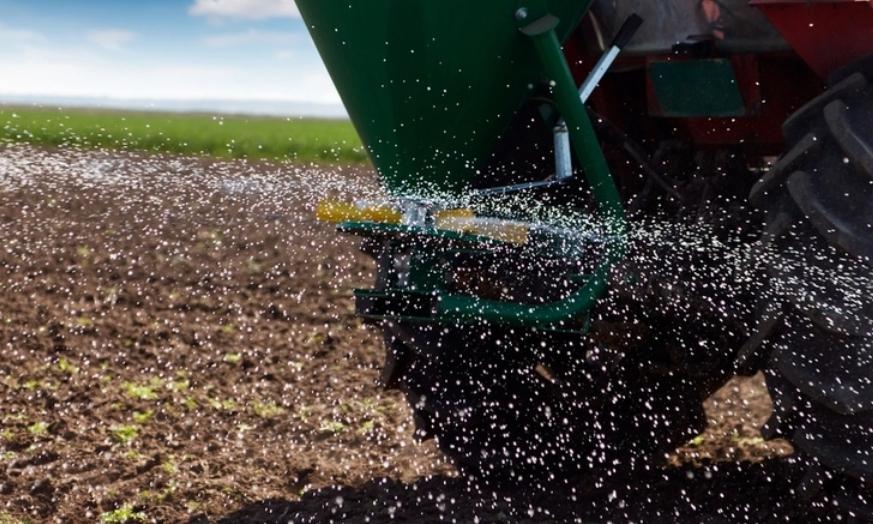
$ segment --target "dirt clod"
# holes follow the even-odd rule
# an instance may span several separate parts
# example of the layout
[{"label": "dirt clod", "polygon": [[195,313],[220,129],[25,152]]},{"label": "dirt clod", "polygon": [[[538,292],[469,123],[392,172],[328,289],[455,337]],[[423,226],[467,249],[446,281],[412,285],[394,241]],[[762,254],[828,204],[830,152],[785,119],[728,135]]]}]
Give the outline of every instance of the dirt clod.
[{"label": "dirt clod", "polygon": [[43,497],[50,497],[54,492],[54,487],[51,482],[47,479],[42,479],[35,482],[30,486],[29,491],[31,495]]}]

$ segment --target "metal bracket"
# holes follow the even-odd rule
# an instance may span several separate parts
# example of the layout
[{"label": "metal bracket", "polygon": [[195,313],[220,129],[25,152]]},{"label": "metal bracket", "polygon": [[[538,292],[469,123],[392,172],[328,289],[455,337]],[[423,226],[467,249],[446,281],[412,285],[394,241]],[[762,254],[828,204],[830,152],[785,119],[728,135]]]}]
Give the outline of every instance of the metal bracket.
[{"label": "metal bracket", "polygon": [[[556,182],[569,181],[574,175],[570,134],[566,123],[562,118],[553,129],[553,140],[555,164],[555,175],[554,180],[531,182],[481,190],[477,192],[479,196],[503,196],[533,190],[550,189],[557,185]],[[586,103],[622,51],[631,41],[643,23],[643,19],[638,14],[632,14],[626,20],[608,49],[604,52],[591,72],[578,90],[581,103]],[[548,15],[521,29],[521,33],[531,36],[536,36],[554,29],[558,24],[558,18]]]}]

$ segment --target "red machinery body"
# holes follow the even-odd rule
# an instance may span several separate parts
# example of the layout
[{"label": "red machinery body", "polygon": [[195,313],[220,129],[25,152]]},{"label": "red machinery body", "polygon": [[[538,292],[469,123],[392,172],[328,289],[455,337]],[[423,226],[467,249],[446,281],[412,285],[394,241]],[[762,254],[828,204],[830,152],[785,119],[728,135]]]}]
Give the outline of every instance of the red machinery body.
[{"label": "red machinery body", "polygon": [[[578,82],[583,81],[617,25],[631,12],[639,12],[648,23],[627,50],[592,98],[591,104],[602,115],[640,139],[655,137],[684,140],[703,148],[741,150],[750,164],[761,164],[763,159],[778,155],[783,149],[782,123],[793,113],[824,90],[827,77],[841,67],[873,54],[873,0],[677,0],[658,1],[620,0],[596,3],[589,18],[566,45],[566,52]],[[651,68],[654,63],[689,61],[715,59],[729,61],[745,106],[744,114],[727,117],[703,115],[678,116],[662,110],[653,87]],[[669,27],[676,28],[672,34],[664,34]],[[706,91],[697,95],[706,98]]]},{"label": "red machinery body", "polygon": [[873,54],[873,0],[828,0],[824,1],[796,0],[755,0],[750,3],[762,11],[799,56],[821,77],[825,78],[839,68]]}]

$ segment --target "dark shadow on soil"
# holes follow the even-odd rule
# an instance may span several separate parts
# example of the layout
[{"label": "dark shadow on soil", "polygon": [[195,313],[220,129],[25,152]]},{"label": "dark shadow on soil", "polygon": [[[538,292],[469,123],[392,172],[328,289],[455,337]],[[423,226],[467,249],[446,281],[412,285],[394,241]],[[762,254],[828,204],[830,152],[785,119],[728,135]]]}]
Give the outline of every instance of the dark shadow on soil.
[{"label": "dark shadow on soil", "polygon": [[499,523],[564,522],[690,522],[715,523],[750,522],[809,522],[814,520],[803,505],[792,498],[792,486],[796,485],[799,477],[788,461],[773,461],[760,464],[717,464],[705,468],[664,470],[624,479],[609,479],[602,483],[590,481],[576,488],[555,489],[547,492],[533,488],[524,492],[497,493],[461,479],[444,477],[426,478],[410,484],[384,479],[372,481],[358,488],[344,487],[329,488],[306,494],[300,501],[267,500],[252,504],[215,522],[219,524],[357,522],[457,522]]}]

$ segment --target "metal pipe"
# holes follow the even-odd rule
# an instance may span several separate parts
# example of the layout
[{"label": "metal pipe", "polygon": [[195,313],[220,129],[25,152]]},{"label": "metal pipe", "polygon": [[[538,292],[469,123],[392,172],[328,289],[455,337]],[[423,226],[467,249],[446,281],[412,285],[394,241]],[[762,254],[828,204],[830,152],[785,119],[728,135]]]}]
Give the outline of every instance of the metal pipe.
[{"label": "metal pipe", "polygon": [[562,123],[555,127],[553,132],[554,140],[555,166],[555,179],[559,181],[572,178],[573,174],[572,155],[569,131],[566,125]]},{"label": "metal pipe", "polygon": [[[643,23],[643,18],[633,13],[625,21],[613,40],[608,50],[603,53],[593,69],[578,90],[581,102],[585,105],[591,96],[622,51],[630,42]],[[573,172],[569,135],[563,118],[554,129],[554,145],[556,164],[556,178],[560,180],[570,178]]]},{"label": "metal pipe", "polygon": [[[555,156],[555,179],[562,180],[572,178],[573,170],[570,137],[566,124],[562,119],[553,130],[553,141]],[[579,89],[580,100],[585,104],[619,55],[622,49],[614,45],[601,56],[594,68]]]},{"label": "metal pipe", "polygon": [[582,85],[579,90],[579,95],[582,102],[586,103],[607,72],[621,53],[621,47],[614,45],[602,55],[593,69]]}]

